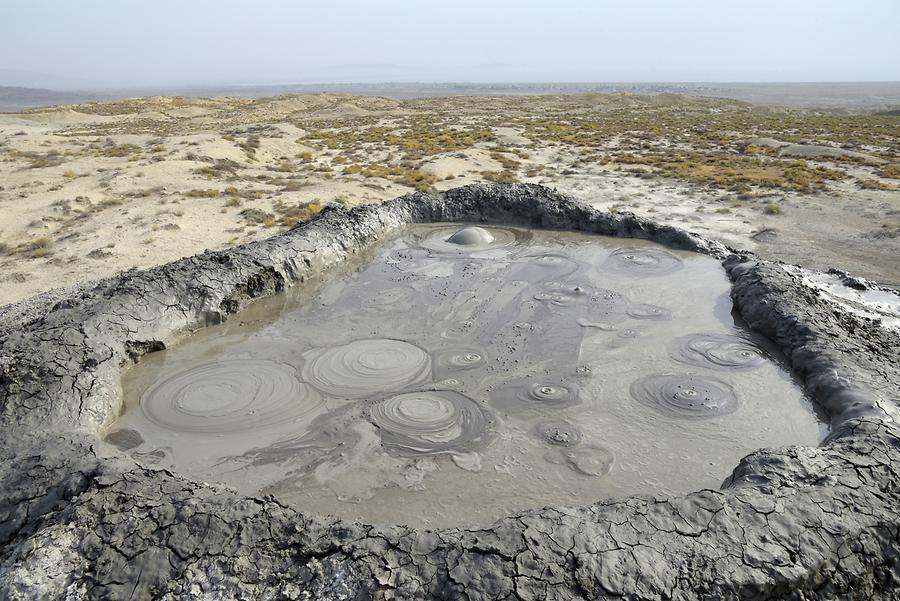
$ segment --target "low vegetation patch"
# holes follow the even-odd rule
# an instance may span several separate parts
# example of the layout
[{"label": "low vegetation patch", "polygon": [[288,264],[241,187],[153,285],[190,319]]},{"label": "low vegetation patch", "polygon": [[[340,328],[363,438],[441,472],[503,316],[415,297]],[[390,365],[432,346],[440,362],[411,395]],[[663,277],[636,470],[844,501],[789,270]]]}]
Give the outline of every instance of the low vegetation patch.
[{"label": "low vegetation patch", "polygon": [[686,151],[682,152],[634,154],[630,153],[615,155],[610,162],[615,165],[630,166],[638,166],[638,172],[656,174],[685,180],[695,183],[731,189],[738,192],[749,191],[754,187],[783,189],[801,192],[812,192],[823,189],[827,180],[841,180],[847,176],[844,172],[823,167],[810,165],[804,161],[784,161],[775,159],[769,160],[739,155],[713,154]]},{"label": "low vegetation patch", "polygon": [[367,178],[382,178],[419,191],[433,191],[433,185],[437,180],[436,176],[411,167],[379,165],[378,164],[368,165],[353,164],[344,168],[343,173],[348,175],[359,174]]},{"label": "low vegetation patch", "polygon": [[471,126],[456,128],[443,127],[428,123],[403,124],[398,127],[380,126],[372,126],[364,128],[345,128],[330,130],[321,130],[310,135],[304,143],[310,140],[323,147],[335,150],[357,149],[362,145],[369,145],[381,148],[398,148],[402,153],[404,159],[414,161],[429,156],[468,149],[480,142],[489,142],[495,139],[492,129],[488,127]]}]

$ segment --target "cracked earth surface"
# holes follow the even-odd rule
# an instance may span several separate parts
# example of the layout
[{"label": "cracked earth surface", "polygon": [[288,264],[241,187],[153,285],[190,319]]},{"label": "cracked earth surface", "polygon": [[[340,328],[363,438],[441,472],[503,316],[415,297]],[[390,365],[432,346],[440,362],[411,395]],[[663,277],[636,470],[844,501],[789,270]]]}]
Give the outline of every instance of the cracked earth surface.
[{"label": "cracked earth surface", "polygon": [[[604,213],[537,185],[474,185],[437,194],[414,194],[377,206],[325,210],[321,216],[284,234],[225,251],[210,252],[144,271],[128,272],[98,283],[50,293],[0,309],[0,599],[491,599],[894,599],[900,597],[900,429],[897,424],[900,384],[900,334],[875,319],[845,311],[804,281],[803,273],[627,213]],[[721,488],[679,496],[608,499],[588,506],[532,510],[501,519],[489,528],[423,531],[401,527],[376,527],[300,513],[270,497],[248,499],[226,488],[144,466],[101,441],[96,434],[121,411],[120,372],[146,353],[162,349],[193,329],[225,320],[255,298],[274,294],[346,259],[405,224],[438,221],[475,222],[568,229],[647,240],[720,258],[733,283],[733,304],[750,326],[773,340],[811,396],[831,418],[831,435],[818,447],[765,448],[744,458]]]}]

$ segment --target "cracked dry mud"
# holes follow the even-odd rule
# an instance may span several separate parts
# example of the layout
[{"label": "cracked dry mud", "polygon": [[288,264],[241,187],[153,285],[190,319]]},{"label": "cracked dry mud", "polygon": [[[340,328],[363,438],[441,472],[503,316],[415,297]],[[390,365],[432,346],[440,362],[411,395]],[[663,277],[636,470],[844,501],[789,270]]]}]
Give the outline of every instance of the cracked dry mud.
[{"label": "cracked dry mud", "polygon": [[[900,383],[900,334],[873,318],[847,310],[810,284],[810,275],[632,215],[602,213],[540,186],[474,186],[434,194],[415,194],[377,206],[327,210],[317,219],[278,236],[227,251],[205,253],[146,271],[126,273],[99,283],[49,293],[0,310],[0,599],[158,598],[171,599],[608,599],[894,599],[900,592],[900,429],[896,424]],[[360,252],[370,242],[408,223],[445,222],[489,223],[574,230],[643,239],[720,258],[733,282],[733,304],[750,327],[770,338],[830,420],[831,433],[820,446],[760,450],[744,458],[719,490],[704,490],[682,496],[613,498],[586,506],[527,511],[501,519],[488,528],[426,530],[371,526],[303,514],[270,498],[248,498],[227,489],[142,465],[96,437],[121,411],[120,373],[144,354],[164,348],[194,328],[219,322],[254,299],[302,282]]]}]

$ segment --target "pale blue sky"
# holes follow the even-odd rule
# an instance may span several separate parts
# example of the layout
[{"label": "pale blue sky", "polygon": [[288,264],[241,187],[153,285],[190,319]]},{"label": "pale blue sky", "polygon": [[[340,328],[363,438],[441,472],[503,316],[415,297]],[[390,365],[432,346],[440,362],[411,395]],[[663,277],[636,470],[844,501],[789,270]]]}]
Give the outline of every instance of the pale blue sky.
[{"label": "pale blue sky", "polygon": [[204,0],[0,0],[0,69],[32,71],[67,78],[76,83],[120,86],[248,83],[430,81],[818,81],[900,80],[900,0],[553,0],[446,0],[439,2],[396,0],[322,0],[317,2]]}]

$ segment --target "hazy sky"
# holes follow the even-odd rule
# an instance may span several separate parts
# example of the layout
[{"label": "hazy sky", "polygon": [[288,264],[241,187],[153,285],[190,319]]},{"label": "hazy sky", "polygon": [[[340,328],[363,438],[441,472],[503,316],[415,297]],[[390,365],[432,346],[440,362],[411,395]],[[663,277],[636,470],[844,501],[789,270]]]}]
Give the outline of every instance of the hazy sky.
[{"label": "hazy sky", "polygon": [[394,0],[321,0],[316,2],[277,0],[0,0],[0,69],[33,71],[98,85],[128,85],[323,82],[450,81],[826,81],[900,80],[900,0],[618,0],[445,0],[441,2]]}]

